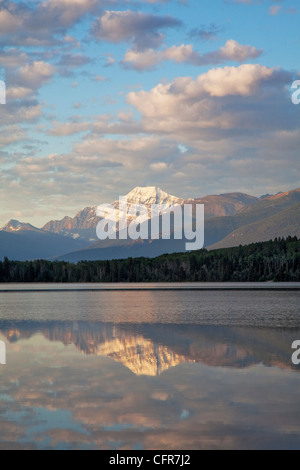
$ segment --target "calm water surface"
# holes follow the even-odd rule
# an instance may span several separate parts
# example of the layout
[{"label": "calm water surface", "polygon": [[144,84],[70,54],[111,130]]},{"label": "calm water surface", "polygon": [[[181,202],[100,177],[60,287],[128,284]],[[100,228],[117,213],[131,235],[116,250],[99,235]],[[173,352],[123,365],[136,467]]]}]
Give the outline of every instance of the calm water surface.
[{"label": "calm water surface", "polygon": [[179,290],[174,286],[160,285],[161,291],[149,285],[138,291],[136,286],[90,286],[0,285],[0,338],[6,345],[6,365],[0,365],[0,449],[259,449],[300,448],[300,366],[293,366],[291,359],[293,341],[300,339],[300,285],[284,291],[284,286],[272,286],[272,290],[259,290],[263,285],[257,285],[255,290],[247,289],[231,290],[227,284],[224,289],[208,290],[195,285],[188,285],[188,290]]}]

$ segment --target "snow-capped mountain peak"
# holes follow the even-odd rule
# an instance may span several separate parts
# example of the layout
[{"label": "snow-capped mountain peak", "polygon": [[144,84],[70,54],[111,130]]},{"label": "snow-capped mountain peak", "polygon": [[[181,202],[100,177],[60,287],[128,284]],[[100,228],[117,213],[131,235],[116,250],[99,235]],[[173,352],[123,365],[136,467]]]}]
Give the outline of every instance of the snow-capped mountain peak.
[{"label": "snow-capped mountain peak", "polygon": [[[74,238],[82,238],[91,241],[96,240],[96,228],[100,219],[97,215],[97,205],[85,208],[76,214],[75,218],[67,217],[61,220],[54,220],[47,223],[43,228],[45,231],[62,234]],[[150,215],[151,206],[155,204],[167,208],[177,204],[183,205],[184,200],[171,195],[163,191],[159,188],[155,186],[151,186],[147,187],[137,187],[128,193],[126,197],[128,205],[127,212],[133,204],[146,206]],[[117,210],[119,209],[119,200],[117,200],[112,203],[113,207]],[[120,197],[125,196],[120,193]],[[131,220],[132,216],[128,218]]]},{"label": "snow-capped mountain peak", "polygon": [[171,206],[175,204],[183,204],[184,200],[171,195],[163,191],[159,188],[155,186],[150,186],[148,187],[137,187],[127,194],[127,199],[128,203],[145,205],[149,207],[153,204],[161,205],[166,204],[167,206]]}]

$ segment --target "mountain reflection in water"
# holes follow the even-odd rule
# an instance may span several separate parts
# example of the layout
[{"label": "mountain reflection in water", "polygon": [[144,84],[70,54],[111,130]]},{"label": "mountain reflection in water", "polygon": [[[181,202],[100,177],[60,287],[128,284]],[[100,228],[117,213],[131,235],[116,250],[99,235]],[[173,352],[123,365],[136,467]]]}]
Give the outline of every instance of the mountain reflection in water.
[{"label": "mountain reflection in water", "polygon": [[96,356],[105,356],[117,362],[122,364],[136,375],[158,376],[168,369],[183,363],[200,363],[213,367],[246,368],[259,364],[270,367],[274,366],[285,369],[300,370],[291,363],[291,345],[295,338],[300,336],[300,330],[290,329],[212,326],[195,325],[131,324],[115,324],[95,322],[38,322],[28,321],[14,322],[3,320],[0,323],[0,334],[11,344],[31,338],[40,332],[49,342],[59,342],[66,346],[73,344],[82,354]]},{"label": "mountain reflection in water", "polygon": [[300,445],[300,369],[291,363],[291,343],[300,336],[300,328],[283,329],[279,328],[162,323],[109,323],[98,321],[17,320],[4,318],[0,322],[0,339],[6,343],[7,365],[0,367],[0,449],[223,449],[284,448],[299,449]]}]

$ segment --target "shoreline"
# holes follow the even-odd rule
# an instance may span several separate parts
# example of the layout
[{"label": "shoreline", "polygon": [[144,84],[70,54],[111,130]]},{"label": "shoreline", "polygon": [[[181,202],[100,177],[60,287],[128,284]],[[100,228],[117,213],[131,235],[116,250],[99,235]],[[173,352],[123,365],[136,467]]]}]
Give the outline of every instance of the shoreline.
[{"label": "shoreline", "polygon": [[276,283],[272,282],[262,283],[252,282],[254,283],[165,283],[98,283],[40,283],[6,283],[0,284],[0,293],[53,292],[71,292],[75,291],[90,292],[109,292],[126,291],[130,292],[153,291],[300,291],[300,283]]}]

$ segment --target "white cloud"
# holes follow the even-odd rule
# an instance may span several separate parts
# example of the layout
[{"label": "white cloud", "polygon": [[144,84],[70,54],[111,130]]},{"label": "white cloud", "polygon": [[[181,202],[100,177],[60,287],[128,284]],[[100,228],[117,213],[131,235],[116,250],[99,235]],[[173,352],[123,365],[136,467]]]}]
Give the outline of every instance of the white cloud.
[{"label": "white cloud", "polygon": [[226,107],[218,98],[224,98],[237,96],[241,99],[255,95],[259,92],[262,85],[276,75],[276,70],[258,65],[245,64],[238,67],[228,67],[213,69],[201,75],[195,80],[189,77],[178,78],[168,84],[160,84],[148,92],[144,91],[132,92],[127,95],[128,103],[132,105],[141,113],[144,128],[150,131],[155,131],[175,133],[184,133],[188,131],[197,131],[201,128],[213,128],[226,129],[234,127],[238,112],[233,106]]},{"label": "white cloud", "polygon": [[32,93],[32,89],[24,87],[19,87],[15,86],[17,87],[11,87],[7,89],[7,93],[6,94],[8,102],[10,100],[18,100],[23,99],[31,95]]},{"label": "white cloud", "polygon": [[114,43],[119,43],[125,41],[132,41],[137,49],[142,49],[160,46],[164,38],[163,34],[158,30],[168,28],[177,27],[181,25],[180,21],[170,16],[161,16],[128,10],[126,11],[107,11],[95,21],[92,27],[92,34],[98,39],[108,41]]},{"label": "white cloud", "polygon": [[231,39],[226,42],[226,44],[220,50],[220,59],[226,60],[230,60],[240,62],[242,62],[250,58],[256,58],[261,55],[262,51],[255,49],[255,47],[247,45],[242,45],[235,41]]},{"label": "white cloud", "polygon": [[40,87],[44,83],[52,78],[55,72],[55,68],[53,65],[46,63],[42,61],[35,61],[32,63],[24,66],[19,69],[19,79],[22,84],[29,87],[36,88]]},{"label": "white cloud", "polygon": [[4,50],[0,51],[0,62],[2,67],[10,68],[17,67],[24,65],[29,61],[28,55],[19,50],[14,48]]},{"label": "white cloud", "polygon": [[150,168],[155,172],[160,173],[164,172],[168,170],[168,164],[164,162],[158,162],[150,165]]},{"label": "white cloud", "polygon": [[6,10],[2,10],[1,12],[0,10],[0,28],[1,34],[12,34],[17,29],[21,22],[21,20],[10,12]]},{"label": "white cloud", "polygon": [[27,136],[27,132],[19,126],[17,125],[13,125],[9,126],[3,126],[0,131],[0,146],[1,148],[6,146],[17,142],[26,140]]},{"label": "white cloud", "polygon": [[249,45],[243,45],[231,39],[226,42],[226,44],[218,50],[202,54],[199,52],[195,51],[192,44],[176,46],[175,45],[165,49],[157,51],[153,49],[140,50],[134,49],[127,51],[122,62],[123,65],[128,68],[133,68],[140,71],[143,70],[152,69],[163,61],[169,60],[178,63],[185,63],[197,66],[202,66],[212,64],[220,64],[228,61],[239,62],[243,62],[247,60],[257,58],[262,54],[262,49],[258,50],[254,47]]},{"label": "white cloud", "polygon": [[228,95],[232,95],[249,96],[255,94],[258,90],[261,83],[269,79],[274,73],[274,69],[259,65],[246,64],[238,67],[228,67],[211,70],[199,77],[196,85],[200,92],[203,91],[209,94],[210,96],[221,97]]},{"label": "white cloud", "polygon": [[73,122],[63,123],[55,122],[51,130],[49,131],[49,135],[58,136],[67,136],[75,134],[79,134],[79,133],[88,131],[91,127],[92,124],[89,122]]},{"label": "white cloud", "polygon": [[158,63],[162,61],[162,54],[152,49],[148,49],[144,51],[130,50],[129,49],[126,53],[122,63],[125,67],[129,67],[139,71],[152,69],[154,67],[158,65]]}]

